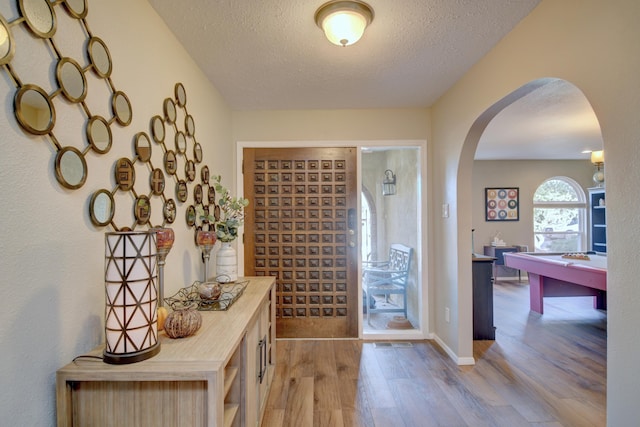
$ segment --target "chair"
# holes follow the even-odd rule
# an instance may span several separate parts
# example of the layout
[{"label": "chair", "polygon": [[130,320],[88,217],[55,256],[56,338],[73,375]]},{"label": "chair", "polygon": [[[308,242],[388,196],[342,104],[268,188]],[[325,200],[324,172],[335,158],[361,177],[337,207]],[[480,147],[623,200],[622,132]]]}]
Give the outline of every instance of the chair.
[{"label": "chair", "polygon": [[[399,312],[403,313],[405,318],[407,317],[407,295],[406,291],[409,275],[413,249],[401,244],[392,244],[389,251],[389,256],[387,261],[368,261],[363,263],[363,290],[365,303],[367,304],[367,322],[369,323],[371,313],[384,312]],[[392,308],[388,307],[376,308],[375,305],[374,295],[384,295],[387,301],[392,294],[402,295],[403,304],[401,308]]]}]

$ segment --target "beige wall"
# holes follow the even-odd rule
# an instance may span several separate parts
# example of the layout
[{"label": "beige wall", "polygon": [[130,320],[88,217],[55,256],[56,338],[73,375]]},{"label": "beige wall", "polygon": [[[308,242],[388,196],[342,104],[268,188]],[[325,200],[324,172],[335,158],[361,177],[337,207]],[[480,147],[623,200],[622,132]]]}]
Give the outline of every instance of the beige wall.
[{"label": "beige wall", "polygon": [[[432,119],[433,205],[446,201],[453,204],[451,219],[434,219],[435,242],[441,250],[435,255],[434,266],[453,266],[435,270],[435,327],[437,336],[444,340],[459,358],[472,357],[471,300],[471,266],[467,256],[471,241],[468,231],[472,226],[471,203],[473,154],[480,134],[492,116],[514,99],[524,94],[518,89],[540,78],[553,77],[565,79],[581,89],[593,107],[601,126],[607,159],[608,268],[608,361],[607,378],[608,424],[618,426],[632,425],[640,416],[636,397],[640,392],[640,380],[628,374],[635,371],[640,354],[640,337],[633,325],[640,324],[640,311],[636,309],[640,298],[640,288],[636,284],[640,265],[631,258],[640,236],[640,198],[635,197],[640,181],[638,138],[640,127],[636,112],[640,110],[640,88],[636,83],[640,68],[640,51],[637,18],[640,14],[640,3],[634,0],[601,1],[597,0],[565,0],[561,1],[544,1],[434,105]],[[442,320],[446,306],[451,306],[452,323],[448,324]]]},{"label": "beige wall", "polygon": [[[538,186],[547,179],[557,176],[563,176],[571,178],[579,184],[588,198],[588,188],[593,186],[592,176],[595,170],[590,161],[582,160],[524,161],[473,161],[472,187],[472,229],[474,229],[474,250],[478,253],[483,253],[483,245],[488,245],[499,231],[502,239],[509,245],[527,245],[532,252],[534,245],[532,229],[533,219],[533,196]],[[519,187],[519,221],[507,221],[489,222],[485,221],[484,197],[485,187]]]},{"label": "beige wall", "polygon": [[[87,154],[88,176],[86,184],[78,190],[64,190],[53,175],[54,147],[47,137],[28,136],[19,127],[13,115],[13,99],[16,89],[3,66],[0,72],[0,97],[2,104],[0,119],[0,186],[2,237],[0,245],[0,286],[4,303],[0,315],[0,404],[1,424],[20,426],[55,426],[55,402],[54,383],[56,370],[104,341],[104,232],[112,229],[91,226],[87,212],[90,195],[99,188],[114,189],[113,164],[120,157],[133,158],[133,136],[140,131],[148,132],[151,116],[162,113],[162,100],[174,96],[174,84],[181,81],[186,88],[188,112],[194,116],[197,140],[203,145],[204,161],[214,173],[233,179],[230,109],[145,0],[89,0],[87,22],[93,34],[102,38],[110,49],[113,63],[112,83],[128,95],[133,107],[133,121],[129,127],[113,126],[114,144],[107,155]],[[33,38],[23,23],[10,28],[18,41],[13,66],[24,83],[36,83],[53,93],[54,69],[50,66],[51,50],[42,42]],[[167,296],[201,276],[202,266],[193,242],[193,234],[187,231],[183,205],[179,204],[178,215],[173,227],[176,233],[176,243],[167,259],[165,278]],[[85,148],[83,122],[77,108],[57,96],[54,101],[58,119],[53,133],[61,144]],[[62,4],[54,6],[58,20],[57,46],[67,55],[71,55],[85,66],[84,36],[80,27],[66,13]],[[94,114],[110,117],[108,91],[105,83],[97,79],[88,70],[89,90],[88,102]],[[132,197],[124,193],[117,202],[117,216],[121,218],[120,226],[131,225]],[[147,165],[137,164],[136,190],[147,195],[149,190]],[[0,13],[10,22],[17,17],[17,1],[0,1]],[[154,142],[152,161],[157,168],[162,164],[162,152]],[[174,198],[174,181],[168,178],[166,194]],[[158,219],[152,208],[152,218]]]}]

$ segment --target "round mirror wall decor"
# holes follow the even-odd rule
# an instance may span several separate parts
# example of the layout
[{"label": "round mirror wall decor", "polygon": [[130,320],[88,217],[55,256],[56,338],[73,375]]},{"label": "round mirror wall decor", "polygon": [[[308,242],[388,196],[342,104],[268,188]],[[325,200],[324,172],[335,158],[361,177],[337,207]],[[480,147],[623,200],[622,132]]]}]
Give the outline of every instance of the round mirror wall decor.
[{"label": "round mirror wall decor", "polygon": [[34,34],[41,38],[49,38],[53,36],[56,30],[56,23],[55,14],[51,3],[47,0],[19,0],[19,7],[22,18],[24,17],[28,27]]},{"label": "round mirror wall decor", "polygon": [[145,195],[141,195],[136,198],[134,213],[136,220],[139,225],[143,225],[148,223],[151,215],[151,207],[149,198]]},{"label": "round mirror wall decor", "polygon": [[164,163],[165,171],[170,175],[175,175],[177,171],[177,161],[175,151],[174,153],[171,149],[165,153],[164,158]]},{"label": "round mirror wall decor", "polygon": [[193,117],[191,115],[187,115],[185,118],[185,126],[186,132],[189,137],[193,137],[195,133],[195,125]]},{"label": "round mirror wall decor", "polygon": [[196,204],[201,204],[203,200],[203,189],[201,184],[197,184],[194,189],[194,200]]},{"label": "round mirror wall decor", "polygon": [[173,124],[175,124],[177,116],[176,107],[174,101],[170,98],[166,98],[164,104],[164,111],[165,117],[168,123]]},{"label": "round mirror wall decor", "polygon": [[58,182],[64,187],[70,189],[75,189],[79,188],[85,183],[87,175],[87,165],[84,157],[81,152],[74,147],[65,147],[58,151],[55,160],[55,171]]},{"label": "round mirror wall decor", "polygon": [[90,144],[93,150],[100,154],[105,154],[110,150],[112,143],[112,135],[110,127],[106,120],[100,116],[92,116],[90,119],[86,129],[87,137]]},{"label": "round mirror wall decor", "polygon": [[208,193],[208,202],[210,205],[214,205],[216,201],[216,194],[215,189],[213,186],[209,186]]},{"label": "round mirror wall decor", "polygon": [[202,161],[203,155],[202,148],[200,144],[198,143],[196,143],[194,147],[194,154],[195,160],[198,164],[199,163]]},{"label": "round mirror wall decor", "polygon": [[172,223],[175,221],[176,215],[176,205],[174,200],[172,199],[168,199],[164,204],[163,215],[164,213],[164,218],[168,223]]},{"label": "round mirror wall decor", "polygon": [[175,148],[177,153],[181,154],[185,154],[186,152],[187,145],[185,136],[183,132],[179,131],[178,131],[175,136]]},{"label": "round mirror wall decor", "polygon": [[115,167],[114,172],[115,176],[115,180],[118,186],[121,191],[128,191],[132,189],[135,182],[135,170],[132,162],[127,158],[121,158],[115,162]]},{"label": "round mirror wall decor", "polygon": [[74,59],[64,57],[58,63],[56,69],[56,77],[63,94],[70,102],[77,103],[81,102],[85,99],[87,92],[87,85],[85,76],[80,66]]},{"label": "round mirror wall decor", "polygon": [[35,85],[30,84],[26,84],[19,89],[15,95],[14,104],[16,117],[19,123],[27,132],[38,135],[48,134],[55,124],[55,111],[48,95],[43,89]]},{"label": "round mirror wall decor", "polygon": [[118,91],[113,95],[112,102],[112,107],[113,113],[118,123],[123,126],[127,126],[131,123],[132,117],[132,111],[130,102],[127,96],[122,91]]},{"label": "round mirror wall decor", "polygon": [[115,210],[115,204],[114,199],[111,193],[104,189],[102,189],[95,192],[90,199],[89,208],[89,212],[92,223],[96,226],[106,226],[112,222]]},{"label": "round mirror wall decor", "polygon": [[182,83],[176,83],[175,88],[175,97],[177,101],[178,106],[182,108],[184,108],[186,104],[186,92],[184,87]]},{"label": "round mirror wall decor", "polygon": [[194,162],[192,160],[188,160],[185,166],[185,171],[187,178],[190,182],[194,181],[196,177],[196,170]]},{"label": "round mirror wall decor", "polygon": [[95,73],[102,78],[109,78],[112,71],[112,63],[110,54],[106,45],[99,37],[91,37],[88,44],[88,54]]},{"label": "round mirror wall decor", "polygon": [[155,170],[154,168],[150,177],[150,185],[152,194],[157,195],[162,195],[165,188],[165,178],[163,173],[161,169],[156,168]]},{"label": "round mirror wall decor", "polygon": [[183,180],[179,180],[176,184],[176,196],[179,201],[183,203],[187,201],[188,195],[188,190],[186,182]]},{"label": "round mirror wall decor", "polygon": [[142,132],[138,132],[135,137],[135,151],[137,156],[143,163],[147,163],[151,158],[151,144],[149,138],[146,133]]},{"label": "round mirror wall decor", "polygon": [[208,184],[210,179],[210,174],[208,166],[207,167],[206,165],[201,168],[201,179],[203,184]]},{"label": "round mirror wall decor", "polygon": [[159,116],[157,115],[152,118],[151,127],[151,131],[152,137],[155,142],[159,144],[164,142],[165,137],[165,133],[164,120]]},{"label": "round mirror wall decor", "polygon": [[68,13],[73,17],[77,19],[84,19],[86,16],[88,11],[87,9],[86,0],[64,0],[64,5]]},{"label": "round mirror wall decor", "polygon": [[9,27],[8,23],[2,15],[0,15],[0,65],[8,64],[14,56],[15,50],[15,44],[14,39]]},{"label": "round mirror wall decor", "polygon": [[192,227],[195,225],[196,221],[196,211],[194,205],[189,205],[186,211],[186,222],[188,227]]}]

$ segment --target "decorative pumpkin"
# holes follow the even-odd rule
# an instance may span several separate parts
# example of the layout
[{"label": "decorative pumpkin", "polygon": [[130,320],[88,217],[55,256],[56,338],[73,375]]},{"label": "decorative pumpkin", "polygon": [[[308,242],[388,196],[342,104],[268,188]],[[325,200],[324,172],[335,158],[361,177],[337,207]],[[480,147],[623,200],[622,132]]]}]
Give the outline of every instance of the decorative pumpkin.
[{"label": "decorative pumpkin", "polygon": [[194,334],[202,325],[202,318],[200,313],[196,309],[196,305],[192,305],[182,308],[176,309],[168,315],[165,321],[164,326],[165,333],[171,338],[180,338],[187,337]]},{"label": "decorative pumpkin", "polygon": [[158,332],[162,331],[163,330],[165,321],[168,315],[168,310],[164,307],[159,307],[157,310],[157,326]]}]

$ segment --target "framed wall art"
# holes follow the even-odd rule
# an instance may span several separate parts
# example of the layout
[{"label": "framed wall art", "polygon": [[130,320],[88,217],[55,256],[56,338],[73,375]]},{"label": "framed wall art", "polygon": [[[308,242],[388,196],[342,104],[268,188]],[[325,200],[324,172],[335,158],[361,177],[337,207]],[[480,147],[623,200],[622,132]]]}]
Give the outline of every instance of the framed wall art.
[{"label": "framed wall art", "polygon": [[507,187],[505,188],[485,188],[485,211],[486,221],[519,221],[519,188],[515,187]]}]

